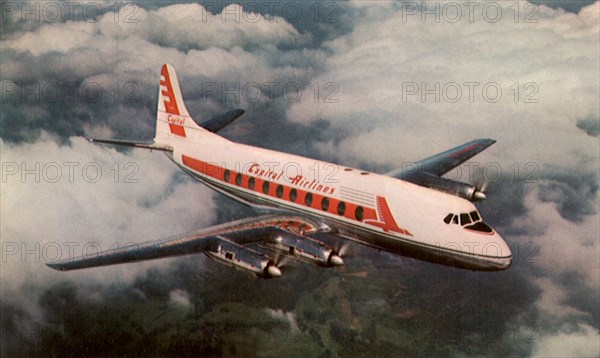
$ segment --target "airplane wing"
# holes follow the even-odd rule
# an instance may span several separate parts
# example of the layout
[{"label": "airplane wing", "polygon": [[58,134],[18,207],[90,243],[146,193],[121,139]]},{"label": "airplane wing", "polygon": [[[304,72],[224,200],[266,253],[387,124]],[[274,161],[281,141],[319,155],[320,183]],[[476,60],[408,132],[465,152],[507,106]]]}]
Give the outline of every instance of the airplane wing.
[{"label": "airplane wing", "polygon": [[64,271],[140,261],[199,253],[218,254],[225,248],[230,252],[238,253],[235,260],[253,263],[264,261],[265,256],[250,249],[243,248],[245,245],[274,242],[282,236],[297,240],[305,235],[325,230],[322,225],[305,218],[293,216],[273,215],[265,215],[263,216],[240,220],[208,228],[196,233],[168,239],[144,242],[89,255],[72,258],[57,262],[46,264],[50,267],[57,270]]},{"label": "airplane wing", "polygon": [[412,182],[416,184],[420,184],[419,177],[425,174],[437,176],[441,176],[463,163],[495,143],[496,141],[492,139],[477,139],[416,162],[408,168],[404,168],[391,171],[385,174],[395,178]]}]

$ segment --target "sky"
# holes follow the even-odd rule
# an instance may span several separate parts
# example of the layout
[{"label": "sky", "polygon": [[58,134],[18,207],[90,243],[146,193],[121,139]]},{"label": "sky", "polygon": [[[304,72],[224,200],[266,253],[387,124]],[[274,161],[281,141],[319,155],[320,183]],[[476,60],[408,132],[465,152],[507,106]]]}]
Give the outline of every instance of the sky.
[{"label": "sky", "polygon": [[[286,295],[286,304],[258,296],[250,304],[270,320],[285,322],[291,332],[309,336],[309,319],[302,315],[303,284],[319,291],[359,267],[382,273],[381,265],[391,265],[400,277],[405,269],[411,298],[434,304],[427,310],[444,318],[475,309],[485,320],[499,320],[503,336],[519,337],[486,351],[471,332],[457,331],[470,338],[447,349],[454,355],[503,353],[538,356],[600,356],[599,147],[600,126],[599,79],[599,1],[484,2],[407,2],[357,1],[316,3],[279,1],[238,4],[227,2],[121,2],[105,1],[47,2],[3,2],[0,42],[0,151],[2,166],[0,193],[2,355],[21,352],[29,345],[45,348],[47,333],[55,330],[51,318],[67,320],[52,303],[61,292],[78,292],[71,301],[74,307],[89,295],[92,308],[119,297],[149,296],[139,282],[156,283],[168,308],[191,322],[190,308],[206,323],[218,302],[205,297],[200,309],[196,289],[181,276],[230,281],[252,290],[278,290]],[[412,261],[389,255],[359,248],[341,271],[323,273],[305,268],[277,283],[251,285],[254,279],[225,271],[201,257],[164,260],[69,273],[54,272],[43,264],[72,253],[80,253],[179,234],[254,214],[252,210],[236,203],[191,180],[160,153],[95,146],[82,137],[94,137],[149,140],[153,137],[159,69],[164,62],[176,67],[186,105],[194,118],[201,120],[238,107],[247,112],[221,134],[235,141],[381,172],[389,171],[472,139],[492,137],[498,142],[449,177],[470,180],[475,167],[482,168],[492,184],[486,201],[477,205],[486,219],[507,240],[515,256],[512,268],[497,274],[479,274]],[[434,306],[444,298],[433,293],[440,287],[455,293],[459,287],[478,296],[458,299],[450,306]],[[398,315],[387,291],[369,301],[383,314]],[[243,303],[248,293],[224,288],[223,301]],[[419,336],[420,346],[429,346],[439,336]],[[360,322],[360,306],[351,313]],[[179,327],[176,321],[166,323],[168,328]],[[89,353],[108,353],[97,347]],[[406,324],[415,324],[408,314]]]}]

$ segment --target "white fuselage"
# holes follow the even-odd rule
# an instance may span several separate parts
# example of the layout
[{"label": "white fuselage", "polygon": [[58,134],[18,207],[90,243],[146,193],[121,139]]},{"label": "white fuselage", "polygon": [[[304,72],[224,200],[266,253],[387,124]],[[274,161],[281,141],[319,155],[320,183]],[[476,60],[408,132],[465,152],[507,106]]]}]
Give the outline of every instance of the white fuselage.
[{"label": "white fuselage", "polygon": [[501,270],[509,266],[512,258],[511,252],[505,241],[493,230],[486,232],[466,229],[464,225],[444,222],[446,215],[477,212],[473,203],[462,198],[393,178],[335,164],[270,150],[235,143],[204,130],[190,130],[185,140],[173,142],[173,161],[192,175],[211,187],[236,199],[250,204],[280,208],[322,219],[327,224],[338,231],[340,235],[370,246],[399,254],[449,265],[479,270]]}]

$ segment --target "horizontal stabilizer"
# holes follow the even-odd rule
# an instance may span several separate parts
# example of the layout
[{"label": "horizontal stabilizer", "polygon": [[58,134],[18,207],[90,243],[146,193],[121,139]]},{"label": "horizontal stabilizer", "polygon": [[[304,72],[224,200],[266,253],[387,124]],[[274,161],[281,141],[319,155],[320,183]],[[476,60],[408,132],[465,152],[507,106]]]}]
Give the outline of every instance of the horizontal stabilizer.
[{"label": "horizontal stabilizer", "polygon": [[199,124],[200,126],[209,131],[214,133],[220,130],[226,126],[245,113],[245,111],[240,109],[229,111],[218,115]]},{"label": "horizontal stabilizer", "polygon": [[172,146],[158,144],[152,141],[143,142],[135,141],[121,140],[101,139],[87,138],[90,142],[97,143],[115,145],[126,146],[146,149],[163,151],[172,152],[173,150]]}]

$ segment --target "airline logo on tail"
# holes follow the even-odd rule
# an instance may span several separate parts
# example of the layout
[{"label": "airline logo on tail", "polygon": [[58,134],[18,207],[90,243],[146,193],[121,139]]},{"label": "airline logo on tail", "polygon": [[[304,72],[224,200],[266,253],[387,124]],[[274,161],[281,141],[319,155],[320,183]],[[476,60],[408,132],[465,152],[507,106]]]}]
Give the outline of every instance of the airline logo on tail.
[{"label": "airline logo on tail", "polygon": [[[180,90],[178,85],[176,76],[173,71],[169,71],[169,66],[164,64],[161,70],[160,87],[160,91],[166,112],[169,114],[167,119],[171,133],[182,137],[186,137],[186,132],[184,126],[185,124],[185,116],[188,116],[187,111],[183,105],[183,101],[181,98]],[[180,105],[178,105],[178,100],[180,100]],[[180,117],[181,114],[184,117]]]}]

